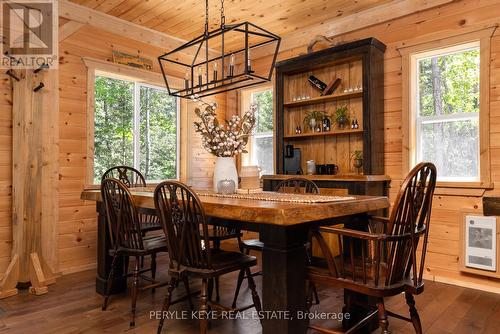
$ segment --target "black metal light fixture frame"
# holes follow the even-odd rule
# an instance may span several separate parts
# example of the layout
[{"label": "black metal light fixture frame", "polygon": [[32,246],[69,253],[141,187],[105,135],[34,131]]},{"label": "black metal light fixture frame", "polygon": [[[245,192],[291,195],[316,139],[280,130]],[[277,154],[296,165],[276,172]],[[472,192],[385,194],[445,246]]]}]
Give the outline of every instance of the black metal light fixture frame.
[{"label": "black metal light fixture frame", "polygon": [[[206,0],[206,12],[205,33],[177,48],[158,57],[159,63],[166,86],[170,95],[178,97],[195,99],[263,83],[270,81],[275,64],[281,41],[280,37],[247,21],[237,24],[225,25],[223,1],[221,8],[221,24],[219,29],[208,32],[208,0]],[[250,51],[273,43],[276,43],[269,70],[260,75],[256,74],[250,65]],[[185,85],[183,89],[174,89],[169,83],[168,66],[173,64],[185,67],[187,75],[184,79]],[[225,37],[228,32],[239,33],[244,41],[244,47],[234,50],[225,49]],[[234,63],[232,68],[228,61],[232,55],[242,53],[244,57],[243,72],[235,74]],[[190,63],[179,61],[182,52],[190,48],[196,50],[193,59]],[[215,73],[210,79],[209,64],[214,62],[221,63],[220,79]],[[209,48],[210,40],[221,38],[220,50]],[[204,71],[203,78],[198,77],[198,84],[195,86],[196,70],[201,67]],[[252,37],[260,39],[257,43],[251,45],[250,41]],[[203,52],[204,60],[197,60]],[[215,52],[220,51],[219,55],[211,56]]]}]

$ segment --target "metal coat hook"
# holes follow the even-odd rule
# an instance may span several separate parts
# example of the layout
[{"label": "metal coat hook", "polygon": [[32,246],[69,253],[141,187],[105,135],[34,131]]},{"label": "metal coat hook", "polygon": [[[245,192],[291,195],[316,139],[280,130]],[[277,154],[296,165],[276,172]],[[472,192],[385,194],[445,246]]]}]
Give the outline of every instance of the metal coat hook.
[{"label": "metal coat hook", "polygon": [[6,71],[7,76],[8,75],[17,81],[20,81],[19,77],[17,77],[15,73],[14,73],[12,69],[10,69]]},{"label": "metal coat hook", "polygon": [[39,66],[38,68],[34,70],[34,73],[37,73],[45,69],[48,69],[49,67],[49,65],[45,63],[41,65],[40,64],[40,68]]},{"label": "metal coat hook", "polygon": [[16,61],[16,65],[21,61],[11,55],[9,52],[10,51],[6,51],[5,50],[4,55],[7,57],[12,60]]},{"label": "metal coat hook", "polygon": [[44,86],[43,82],[40,82],[40,84],[32,90],[35,92],[37,92],[43,88]]}]

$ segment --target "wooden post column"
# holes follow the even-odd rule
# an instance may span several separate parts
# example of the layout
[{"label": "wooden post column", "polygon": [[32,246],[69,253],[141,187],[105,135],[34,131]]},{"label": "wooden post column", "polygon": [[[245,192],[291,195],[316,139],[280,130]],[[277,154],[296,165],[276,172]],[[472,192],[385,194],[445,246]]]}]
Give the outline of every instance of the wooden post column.
[{"label": "wooden post column", "polygon": [[[12,79],[13,96],[12,120],[13,128],[13,181],[12,185],[13,209],[12,217],[13,237],[12,260],[0,284],[0,299],[17,294],[17,287],[29,287],[31,293],[38,295],[48,292],[47,285],[54,283],[58,266],[57,228],[58,214],[58,181],[59,177],[58,162],[59,115],[58,70],[45,69],[36,73],[31,69],[14,71],[19,80]],[[42,82],[43,87],[35,91],[35,87],[39,87]]]}]

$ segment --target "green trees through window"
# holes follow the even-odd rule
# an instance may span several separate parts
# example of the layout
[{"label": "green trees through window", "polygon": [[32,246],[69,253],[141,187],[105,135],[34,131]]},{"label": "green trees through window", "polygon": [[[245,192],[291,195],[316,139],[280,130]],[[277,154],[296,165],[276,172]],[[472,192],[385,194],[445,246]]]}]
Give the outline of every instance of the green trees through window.
[{"label": "green trees through window", "polygon": [[252,103],[257,104],[256,123],[252,140],[252,163],[256,165],[260,166],[263,175],[268,174],[274,174],[274,168],[273,131],[273,94],[271,89],[257,92],[251,94]]},{"label": "green trees through window", "polygon": [[431,161],[437,165],[439,179],[479,179],[479,89],[480,55],[478,47],[468,48],[453,52],[439,51],[431,56],[417,58],[417,160]]},{"label": "green trees through window", "polygon": [[101,176],[108,168],[118,165],[124,165],[133,166],[141,171],[148,181],[177,178],[177,100],[169,95],[164,89],[130,81],[101,76],[96,76],[95,83],[94,127],[94,182],[99,184]]}]

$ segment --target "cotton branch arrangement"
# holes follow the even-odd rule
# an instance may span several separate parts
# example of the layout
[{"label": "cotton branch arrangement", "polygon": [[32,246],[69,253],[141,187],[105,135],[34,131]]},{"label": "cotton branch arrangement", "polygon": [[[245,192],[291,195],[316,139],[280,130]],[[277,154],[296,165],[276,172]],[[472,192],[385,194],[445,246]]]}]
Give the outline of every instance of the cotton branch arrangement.
[{"label": "cotton branch arrangement", "polygon": [[201,134],[203,147],[212,154],[218,157],[233,157],[238,154],[243,153],[247,153],[245,147],[255,125],[256,119],[255,117],[256,105],[251,105],[248,111],[246,111],[242,117],[233,114],[230,120],[225,120],[223,125],[217,120],[215,108],[211,106],[207,106],[203,111],[198,108],[195,109],[195,114],[200,118],[200,122],[194,122],[195,131]]}]

